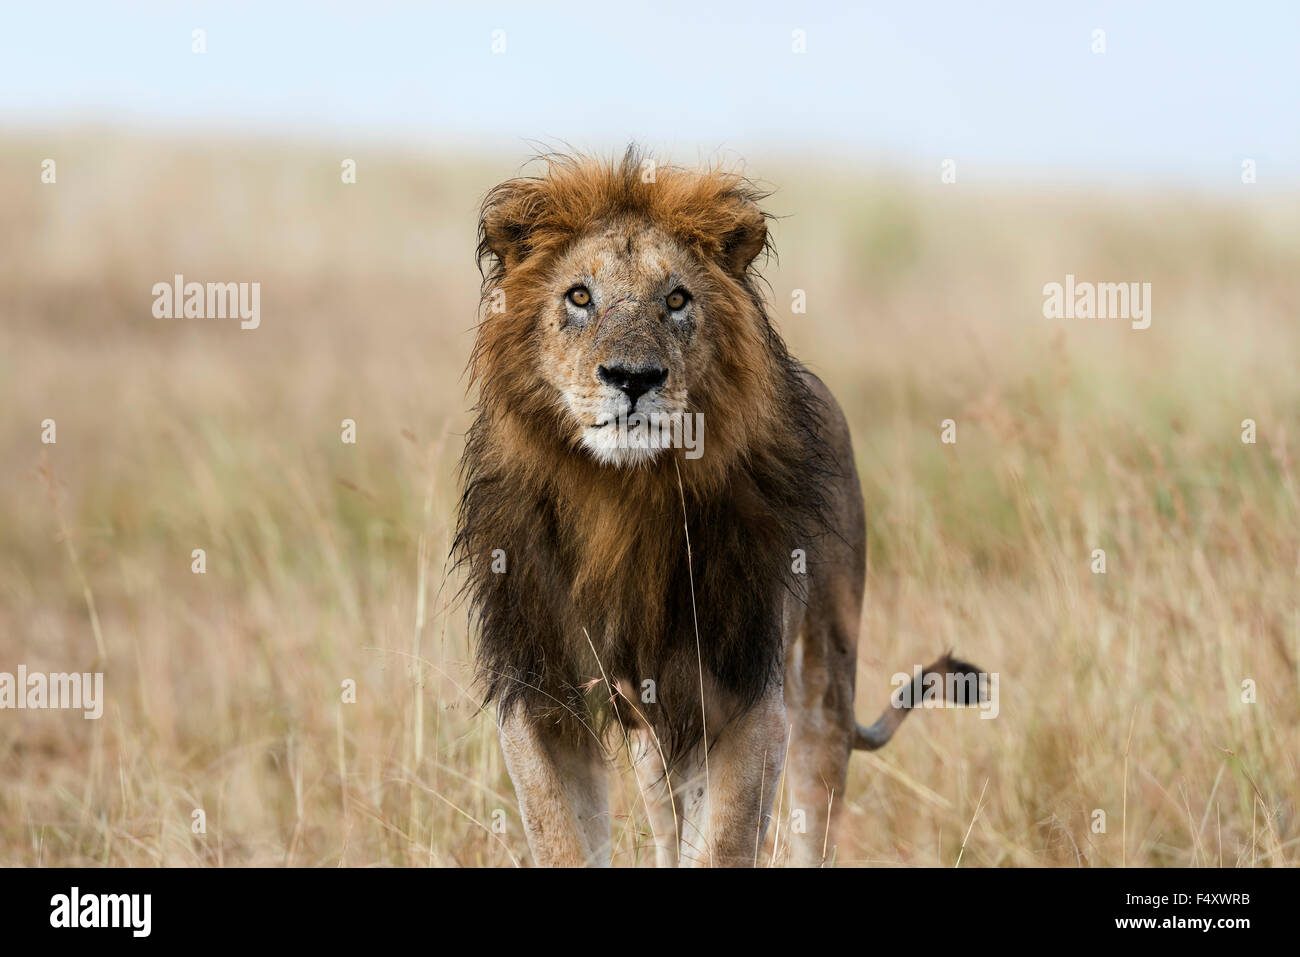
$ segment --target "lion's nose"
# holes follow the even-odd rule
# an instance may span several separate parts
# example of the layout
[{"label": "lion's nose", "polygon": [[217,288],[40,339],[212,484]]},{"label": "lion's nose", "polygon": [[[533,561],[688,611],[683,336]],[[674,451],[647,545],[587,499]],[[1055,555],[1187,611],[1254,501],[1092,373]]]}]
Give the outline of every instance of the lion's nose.
[{"label": "lion's nose", "polygon": [[662,386],[669,372],[665,369],[656,367],[638,370],[634,370],[623,366],[613,366],[607,367],[602,365],[597,368],[598,377],[604,383],[620,390],[629,398],[631,408],[635,409],[636,402],[643,395],[652,389]]}]

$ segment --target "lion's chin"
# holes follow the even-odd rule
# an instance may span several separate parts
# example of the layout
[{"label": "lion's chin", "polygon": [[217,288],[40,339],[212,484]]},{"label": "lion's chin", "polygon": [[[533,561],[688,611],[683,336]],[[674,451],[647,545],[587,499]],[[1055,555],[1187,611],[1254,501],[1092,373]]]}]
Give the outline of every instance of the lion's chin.
[{"label": "lion's chin", "polygon": [[582,446],[599,464],[616,468],[633,468],[648,465],[665,450],[653,439],[634,431],[620,434],[614,427],[601,427],[591,427],[584,430],[581,441]]}]

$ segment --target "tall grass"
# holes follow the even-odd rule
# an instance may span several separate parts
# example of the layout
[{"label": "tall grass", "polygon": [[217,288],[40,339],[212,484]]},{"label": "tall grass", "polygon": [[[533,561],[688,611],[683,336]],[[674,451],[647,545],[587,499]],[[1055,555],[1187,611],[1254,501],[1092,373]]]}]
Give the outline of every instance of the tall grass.
[{"label": "tall grass", "polygon": [[[471,259],[476,201],[515,161],[253,142],[176,144],[86,132],[61,138],[5,136],[0,168],[0,670],[104,670],[108,704],[99,722],[71,712],[0,712],[0,864],[510,865],[529,860],[509,780],[471,679],[466,616],[444,567],[454,507],[454,469],[471,402],[461,373],[472,339],[478,278]],[[885,704],[890,677],[948,647],[1000,675],[1000,716],[941,710],[914,717],[886,751],[854,757],[836,863],[959,866],[1274,865],[1297,861],[1300,730],[1300,497],[1296,482],[1300,283],[1295,225],[1263,190],[1219,199],[935,185],[751,158],[751,169],[776,185],[778,261],[768,265],[774,314],[794,351],[831,384],[850,418],[869,512],[869,582],[857,675],[862,716]],[[150,286],[178,273],[199,281],[261,281],[262,325],[152,318]],[[1064,278],[1153,283],[1153,325],[1139,332],[1120,321],[1043,319],[1041,286]],[[630,769],[613,768],[615,863],[646,864],[653,856]],[[358,159],[358,184],[340,183],[342,157]],[[42,158],[58,160],[58,184],[39,183]],[[939,442],[941,420],[957,421],[957,444]],[[806,290],[808,313],[791,313],[791,290]],[[1258,444],[1241,443],[1244,418],[1258,422]],[[57,420],[57,444],[40,444],[45,418]],[[357,422],[357,444],[340,442],[342,419]],[[1094,548],[1106,550],[1107,574],[1089,571]],[[207,574],[191,573],[193,549],[206,550]],[[345,680],[356,681],[356,704],[340,700]],[[193,833],[194,810],[206,812],[206,834]]]}]

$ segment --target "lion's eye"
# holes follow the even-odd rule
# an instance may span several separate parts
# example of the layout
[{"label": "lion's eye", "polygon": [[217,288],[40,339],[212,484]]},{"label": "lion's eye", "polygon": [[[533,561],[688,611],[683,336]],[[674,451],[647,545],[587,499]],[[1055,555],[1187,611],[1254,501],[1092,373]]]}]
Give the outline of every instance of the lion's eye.
[{"label": "lion's eye", "polygon": [[677,311],[685,307],[690,298],[688,293],[683,290],[678,289],[670,293],[666,298],[666,303],[670,310]]},{"label": "lion's eye", "polygon": [[574,305],[580,308],[584,308],[590,304],[591,300],[591,296],[589,290],[583,286],[576,286],[568,291],[566,295],[567,299]]}]

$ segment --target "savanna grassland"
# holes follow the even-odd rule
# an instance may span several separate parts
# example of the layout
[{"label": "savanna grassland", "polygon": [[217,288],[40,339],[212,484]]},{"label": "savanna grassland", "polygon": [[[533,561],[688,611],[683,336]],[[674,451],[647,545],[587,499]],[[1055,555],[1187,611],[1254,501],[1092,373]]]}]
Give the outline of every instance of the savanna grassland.
[{"label": "savanna grassland", "polygon": [[[472,399],[464,380],[480,281],[472,259],[477,202],[524,159],[236,140],[202,143],[97,132],[58,137],[6,134],[0,142],[0,671],[104,671],[106,707],[98,722],[74,712],[0,711],[0,865],[511,865],[529,858],[490,716],[477,708],[465,611],[446,572],[458,457]],[[888,699],[890,677],[949,648],[1000,676],[998,718],[953,709],[914,715],[887,750],[854,756],[837,864],[1001,866],[1272,866],[1300,862],[1300,374],[1300,242],[1295,199],[1247,186],[1215,196],[1006,183],[989,187],[749,157],[749,171],[772,185],[778,259],[768,264],[773,316],[792,347],[838,394],[852,426],[869,515],[869,577],[858,670],[859,716],[872,719]],[[154,319],[151,287],[179,273],[195,281],[261,282],[261,327],[245,332],[234,320]],[[1152,322],[1044,319],[1042,287],[1070,273],[1082,280],[1152,283]],[[615,864],[645,864],[653,859],[631,772],[614,765]],[[358,159],[358,183],[340,183],[343,156]],[[43,158],[57,159],[57,184],[39,182]],[[955,420],[957,443],[940,443],[940,421]],[[57,443],[41,444],[42,420],[57,422]],[[342,419],[356,421],[356,444],[340,441]],[[794,289],[806,291],[807,313],[791,312]],[[1257,443],[1242,443],[1245,418],[1257,422]],[[190,571],[196,548],[206,551],[206,574]],[[340,702],[345,679],[356,681],[356,703]],[[1105,550],[1106,574],[1093,574],[1093,549]],[[192,833],[194,809],[205,811],[206,834]],[[763,861],[783,861],[781,836]]]}]

